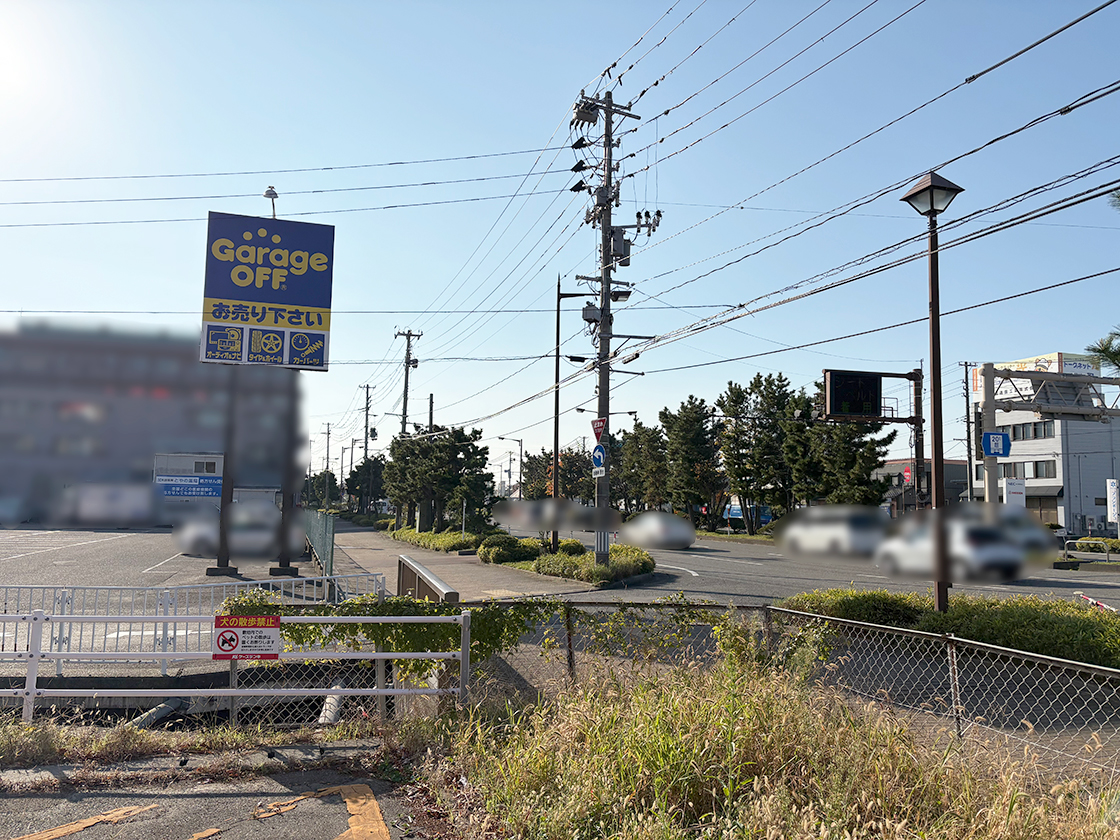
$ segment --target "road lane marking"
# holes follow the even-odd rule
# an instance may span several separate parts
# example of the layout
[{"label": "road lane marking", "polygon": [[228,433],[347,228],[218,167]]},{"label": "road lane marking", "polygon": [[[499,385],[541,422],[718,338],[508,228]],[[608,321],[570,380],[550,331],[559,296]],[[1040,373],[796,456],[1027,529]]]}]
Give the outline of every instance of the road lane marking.
[{"label": "road lane marking", "polygon": [[156,564],[149,568],[142,571],[141,574],[150,572],[156,569],[161,566],[165,563],[184,555],[181,552],[168,558],[161,562]]},{"label": "road lane marking", "polygon": [[0,558],[0,561],[7,561],[63,549],[76,547],[108,541],[116,540],[136,536],[133,534],[125,534],[101,539],[56,546],[36,551],[26,552],[21,554]]},{"label": "road lane marking", "polygon": [[683,567],[668,565],[669,564],[658,563],[656,567],[671,569],[688,573],[694,577],[699,577],[698,573],[692,570]]},{"label": "road lane marking", "polygon": [[716,560],[722,562],[750,565],[762,567],[767,564],[735,558],[728,558],[708,555],[688,554],[680,554],[679,552],[677,556],[686,556],[706,560]]}]

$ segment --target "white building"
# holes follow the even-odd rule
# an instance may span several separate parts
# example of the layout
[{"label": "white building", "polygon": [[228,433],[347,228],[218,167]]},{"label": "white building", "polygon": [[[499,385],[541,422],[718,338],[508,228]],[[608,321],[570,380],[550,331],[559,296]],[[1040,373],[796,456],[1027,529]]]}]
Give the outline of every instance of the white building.
[{"label": "white building", "polygon": [[[1104,405],[1099,386],[1049,382],[1043,383],[1020,379],[997,381],[996,400],[1034,401],[1040,410],[996,410],[996,429],[983,430],[1006,432],[1011,438],[1010,455],[998,458],[999,500],[1003,502],[1003,478],[1026,479],[1026,507],[1036,513],[1044,523],[1054,523],[1077,535],[1106,532],[1106,480],[1120,476],[1120,418],[1086,418],[1045,412],[1045,405],[1052,404],[1081,408],[1099,408]],[[1094,369],[1087,369],[1084,356],[1056,353],[1011,363],[996,363],[996,368],[1046,370],[1071,374],[1075,384],[1077,374],[1100,374]],[[973,450],[971,464],[976,499],[984,499],[983,459]],[[978,418],[981,392],[979,376],[973,378],[974,418]]]}]

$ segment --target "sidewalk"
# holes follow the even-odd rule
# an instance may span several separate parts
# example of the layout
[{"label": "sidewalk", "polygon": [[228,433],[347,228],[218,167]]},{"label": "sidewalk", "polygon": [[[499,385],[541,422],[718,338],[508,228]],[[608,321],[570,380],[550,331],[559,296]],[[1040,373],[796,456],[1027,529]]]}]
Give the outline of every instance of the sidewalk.
[{"label": "sidewalk", "polygon": [[386,534],[339,521],[336,526],[334,565],[336,574],[356,573],[363,571],[384,574],[389,594],[396,594],[398,556],[404,554],[425,567],[450,587],[459,592],[461,601],[516,598],[533,595],[570,595],[599,591],[585,583],[543,576],[513,568],[481,562],[476,555],[462,555],[428,550],[390,539]]}]

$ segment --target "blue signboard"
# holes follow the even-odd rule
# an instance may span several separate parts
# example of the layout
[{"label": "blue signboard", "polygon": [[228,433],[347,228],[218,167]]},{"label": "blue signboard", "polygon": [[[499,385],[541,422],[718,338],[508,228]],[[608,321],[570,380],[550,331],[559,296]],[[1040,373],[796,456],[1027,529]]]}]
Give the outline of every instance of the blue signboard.
[{"label": "blue signboard", "polygon": [[605,466],[606,458],[606,451],[603,445],[597,444],[592,451],[592,465],[596,468],[600,468]]},{"label": "blue signboard", "polygon": [[208,225],[203,312],[203,333],[199,359],[207,362],[272,365],[327,370],[334,255],[334,230],[333,226],[210,212]]},{"label": "blue signboard", "polygon": [[156,475],[155,483],[164,497],[221,497],[222,478],[218,476],[196,476],[180,475],[168,476]]},{"label": "blue signboard", "polygon": [[988,432],[982,433],[982,446],[984,457],[998,457],[1010,455],[1011,449],[1011,441],[1009,433]]}]

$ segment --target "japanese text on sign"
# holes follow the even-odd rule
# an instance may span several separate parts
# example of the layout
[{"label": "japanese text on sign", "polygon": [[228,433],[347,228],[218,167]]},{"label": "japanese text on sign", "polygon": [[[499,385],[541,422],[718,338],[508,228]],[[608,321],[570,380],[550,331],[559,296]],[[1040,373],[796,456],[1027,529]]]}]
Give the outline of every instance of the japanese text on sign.
[{"label": "japanese text on sign", "polygon": [[280,616],[215,616],[212,646],[212,659],[217,660],[239,660],[278,659],[281,645],[280,632]]}]

